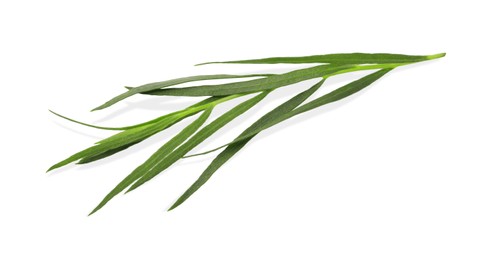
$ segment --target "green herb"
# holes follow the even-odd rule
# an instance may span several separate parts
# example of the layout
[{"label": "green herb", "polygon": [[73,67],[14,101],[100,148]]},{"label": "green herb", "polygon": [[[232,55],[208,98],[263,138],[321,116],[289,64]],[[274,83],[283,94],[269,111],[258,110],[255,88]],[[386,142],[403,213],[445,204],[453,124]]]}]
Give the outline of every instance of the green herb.
[{"label": "green herb", "polygon": [[[49,171],[74,162],[84,164],[105,158],[126,149],[167,128],[187,118],[201,113],[196,119],[157,150],[151,157],[136,168],[113,189],[93,210],[90,214],[97,212],[115,196],[127,189],[126,193],[137,188],[168,168],[180,159],[207,154],[224,148],[199,177],[171,207],[170,211],[180,205],[209,180],[212,175],[260,132],[293,117],[319,107],[345,98],[367,87],[393,69],[401,66],[444,57],[444,53],[425,56],[415,56],[396,54],[383,54],[350,53],[346,54],[332,54],[301,57],[277,57],[260,59],[202,63],[198,65],[218,63],[263,64],[292,63],[322,63],[320,65],[279,74],[229,75],[225,74],[193,76],[142,85],[134,88],[128,86],[126,92],[111,99],[93,110],[97,110],[109,107],[128,97],[137,94],[160,96],[208,96],[208,98],[189,107],[142,123],[123,127],[104,127],[81,122],[50,111],[58,116],[75,123],[99,129],[121,131],[49,167]],[[315,78],[321,79],[317,84],[291,98],[260,118],[229,143],[205,152],[187,155],[190,151],[227,124],[256,105],[270,93],[278,88]],[[327,78],[335,75],[364,70],[376,71],[302,105],[306,100],[321,87]],[[239,104],[203,127],[216,105],[247,95],[257,94]],[[237,78],[256,78],[245,81],[187,87],[170,87],[190,82],[219,79],[235,79]]]}]

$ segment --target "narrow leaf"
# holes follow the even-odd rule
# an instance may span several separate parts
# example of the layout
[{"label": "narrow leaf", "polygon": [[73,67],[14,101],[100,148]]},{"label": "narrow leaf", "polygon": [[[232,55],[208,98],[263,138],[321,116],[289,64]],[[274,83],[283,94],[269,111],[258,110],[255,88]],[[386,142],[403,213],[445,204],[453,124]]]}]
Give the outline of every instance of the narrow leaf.
[{"label": "narrow leaf", "polygon": [[154,122],[151,124],[146,124],[123,131],[100,141],[96,145],[79,152],[56,164],[49,168],[47,172],[83,158],[88,158],[95,157],[99,155],[128,145],[133,143],[137,143],[167,128],[185,118],[215,105],[238,97],[238,95],[230,95],[232,96],[220,97],[211,97],[183,110],[168,114],[164,116],[148,122]]},{"label": "narrow leaf", "polygon": [[248,110],[262,100],[270,91],[265,91],[248,100],[241,103],[222,115],[199,131],[186,142],[167,156],[162,158],[157,164],[131,186],[127,192],[133,190],[153,178],[184,156],[188,152],[198,145],[225,125]]},{"label": "narrow leaf", "polygon": [[59,162],[49,168],[47,172],[83,158],[89,158],[94,157],[103,153],[134,143],[141,141],[146,138],[162,130],[170,125],[180,118],[176,116],[172,117],[166,118],[162,121],[154,124],[142,126],[137,128],[133,128],[119,133],[101,141],[98,144],[83,150],[71,156],[66,159]]},{"label": "narrow leaf", "polygon": [[270,74],[263,74],[241,75],[234,75],[220,74],[218,75],[203,75],[186,77],[169,80],[165,81],[146,84],[135,88],[131,88],[126,92],[119,95],[113,98],[101,105],[93,109],[92,111],[99,110],[106,108],[124,99],[136,94],[141,93],[147,92],[152,90],[164,88],[189,82],[200,81],[205,80],[228,79],[236,78],[257,77],[262,77]]},{"label": "narrow leaf", "polygon": [[383,69],[346,85],[291,111],[273,119],[272,121],[266,121],[254,130],[248,132],[247,130],[238,137],[223,151],[218,155],[196,181],[172,206],[169,210],[172,210],[181,204],[201,187],[216,171],[258,133],[261,131],[290,118],[296,115],[303,113],[321,106],[341,99],[351,95],[361,90],[381,77],[392,69]]},{"label": "narrow leaf", "polygon": [[225,147],[250,138],[260,132],[266,129],[284,121],[296,115],[316,108],[344,98],[353,94],[361,90],[369,85],[373,82],[378,79],[391,70],[392,69],[383,69],[350,83],[331,92],[300,107],[278,117],[269,122],[254,130],[249,133],[244,133],[231,142],[207,151],[201,153],[184,156],[184,158],[194,157],[196,156],[208,154],[212,152],[216,151]]},{"label": "narrow leaf", "polygon": [[171,152],[178,146],[190,137],[207,119],[211,113],[212,109],[211,107],[203,112],[201,116],[189,125],[182,130],[182,131],[167,142],[161,147],[148,159],[142,164],[133,171],[125,178],[108,194],[105,197],[89,215],[93,214],[104,206],[109,201],[115,196],[121,192],[126,188],[133,183],[151,169],[159,160],[167,155]]},{"label": "narrow leaf", "polygon": [[125,145],[124,145],[120,147],[113,149],[107,151],[93,156],[87,157],[85,157],[79,160],[76,164],[86,164],[92,162],[108,157],[121,151],[125,150],[133,145],[134,145],[140,142],[137,142]]},{"label": "narrow leaf", "polygon": [[[51,110],[49,110],[49,111],[57,116],[72,122],[82,125],[98,129],[107,130],[126,130],[152,124],[162,120],[167,117],[171,116],[171,114],[167,114],[151,120],[149,121],[134,125],[121,127],[107,127],[94,125],[75,120],[75,119],[70,118],[57,113]],[[210,97],[206,99],[192,105],[186,108],[187,109],[194,108],[210,104],[224,97],[218,96],[216,97]],[[183,119],[189,116],[191,116],[196,113],[192,113],[187,116],[182,118]]]},{"label": "narrow leaf", "polygon": [[445,53],[425,56],[395,54],[379,53],[344,53],[340,54],[335,54],[317,55],[297,57],[275,57],[258,59],[242,60],[200,63],[199,65],[222,63],[253,64],[267,64],[290,63],[295,64],[318,63],[350,64],[373,64],[396,63],[411,63],[429,60],[439,58],[445,56]]},{"label": "narrow leaf", "polygon": [[[325,80],[324,79],[319,82],[307,90],[298,94],[294,97],[280,105],[263,116],[240,134],[225,150],[216,157],[202,174],[172,206],[169,210],[172,210],[181,204],[200,188],[204,184],[205,184],[214,173],[218,169],[232,157],[252,139],[258,133],[268,124],[283,115],[293,110],[309,97],[318,89],[321,87]],[[241,139],[241,141],[237,140]]]},{"label": "narrow leaf", "polygon": [[323,77],[347,69],[354,67],[353,65],[344,65],[340,66],[330,65],[322,65],[318,66],[296,70],[282,74],[279,74],[264,78],[240,82],[214,85],[207,85],[183,88],[172,88],[156,90],[154,94],[157,95],[185,96],[222,96],[243,93],[250,93],[274,89],[280,87],[304,81],[309,79]]}]

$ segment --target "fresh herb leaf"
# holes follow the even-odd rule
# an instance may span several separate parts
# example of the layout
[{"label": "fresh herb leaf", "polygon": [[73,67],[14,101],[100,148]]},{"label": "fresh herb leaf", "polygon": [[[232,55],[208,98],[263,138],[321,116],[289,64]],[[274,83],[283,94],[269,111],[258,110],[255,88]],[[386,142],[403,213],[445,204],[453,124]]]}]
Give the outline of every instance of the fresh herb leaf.
[{"label": "fresh herb leaf", "polygon": [[[392,69],[383,69],[346,85],[325,95],[297,108],[294,106],[299,104],[313,93],[309,92],[312,88],[298,95],[275,109],[266,115],[247,129],[231,143],[227,145],[227,148],[216,157],[201,175],[171,207],[169,210],[174,209],[185,201],[203,185],[207,182],[212,175],[227,161],[232,157],[252,139],[256,135],[260,132],[268,128],[286,120],[294,116],[344,98],[357,92],[368,86],[391,70]],[[324,82],[320,82],[313,87],[318,87]]]},{"label": "fresh herb leaf", "polygon": [[275,57],[258,59],[242,60],[213,62],[209,62],[198,64],[199,65],[229,63],[246,64],[271,64],[286,63],[297,64],[320,63],[349,64],[374,64],[397,63],[411,63],[429,60],[439,58],[445,56],[445,53],[441,53],[433,55],[424,56],[380,53],[344,53],[340,54],[335,54],[317,55],[297,57]]},{"label": "fresh herb leaf", "polygon": [[204,184],[211,177],[214,172],[218,169],[232,157],[252,139],[258,133],[269,123],[276,120],[283,115],[293,110],[303,102],[322,86],[325,80],[324,79],[319,82],[307,90],[302,92],[280,105],[263,116],[241,133],[223,152],[218,155],[196,181],[172,206],[169,210],[173,209],[181,204]]},{"label": "fresh herb leaf", "polygon": [[127,192],[133,190],[153,178],[158,174],[163,171],[184,156],[188,152],[198,145],[225,125],[251,108],[265,97],[270,91],[265,91],[241,103],[222,115],[206,126],[193,136],[189,140],[167,156],[163,158],[141,178],[132,185]]},{"label": "fresh herb leaf", "polygon": [[220,74],[218,75],[203,75],[186,77],[169,80],[165,81],[146,84],[135,88],[131,88],[126,92],[119,95],[113,98],[101,105],[93,109],[92,111],[99,110],[106,108],[124,99],[134,95],[140,93],[148,92],[153,90],[165,88],[172,86],[190,82],[206,80],[227,79],[239,78],[256,77],[263,77],[270,74],[263,74],[241,75],[236,75]]},{"label": "fresh herb leaf", "polygon": [[207,119],[210,115],[213,108],[209,108],[203,112],[201,116],[185,128],[178,134],[167,142],[160,148],[147,160],[133,171],[123,180],[108,194],[105,197],[90,214],[90,215],[94,213],[103,207],[110,200],[115,196],[121,192],[130,185],[140,178],[155,166],[161,159],[165,157],[192,135]]},{"label": "fresh herb leaf", "polygon": [[235,94],[250,93],[274,89],[314,78],[317,78],[332,74],[345,69],[349,69],[353,67],[352,65],[344,65],[340,66],[330,65],[322,65],[314,67],[296,70],[282,74],[275,75],[264,78],[246,81],[231,83],[212,85],[207,85],[183,88],[172,88],[155,91],[155,94],[177,96],[222,96]]}]

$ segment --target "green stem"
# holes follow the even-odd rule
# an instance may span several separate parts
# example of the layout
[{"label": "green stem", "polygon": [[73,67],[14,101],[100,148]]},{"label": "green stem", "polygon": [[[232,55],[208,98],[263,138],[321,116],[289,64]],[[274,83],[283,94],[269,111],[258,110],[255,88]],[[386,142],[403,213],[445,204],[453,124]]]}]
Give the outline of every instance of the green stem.
[{"label": "green stem", "polygon": [[[217,105],[222,103],[251,93],[242,93],[240,94],[235,94],[229,95],[219,99],[203,105],[187,108],[177,112],[171,113],[178,117],[180,118],[183,117],[211,108],[215,107]],[[157,118],[151,121],[156,122],[160,121],[165,118],[169,117],[172,114],[167,114],[167,115]]]}]

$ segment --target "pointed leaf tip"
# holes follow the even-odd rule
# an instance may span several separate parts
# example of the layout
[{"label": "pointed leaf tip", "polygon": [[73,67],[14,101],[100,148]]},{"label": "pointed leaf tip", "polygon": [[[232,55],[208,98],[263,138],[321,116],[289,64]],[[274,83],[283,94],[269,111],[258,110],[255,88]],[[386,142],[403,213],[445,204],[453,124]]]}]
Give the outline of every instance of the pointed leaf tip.
[{"label": "pointed leaf tip", "polygon": [[430,60],[441,58],[447,55],[445,54],[447,53],[437,53],[439,54],[429,55],[428,54],[427,59]]}]

